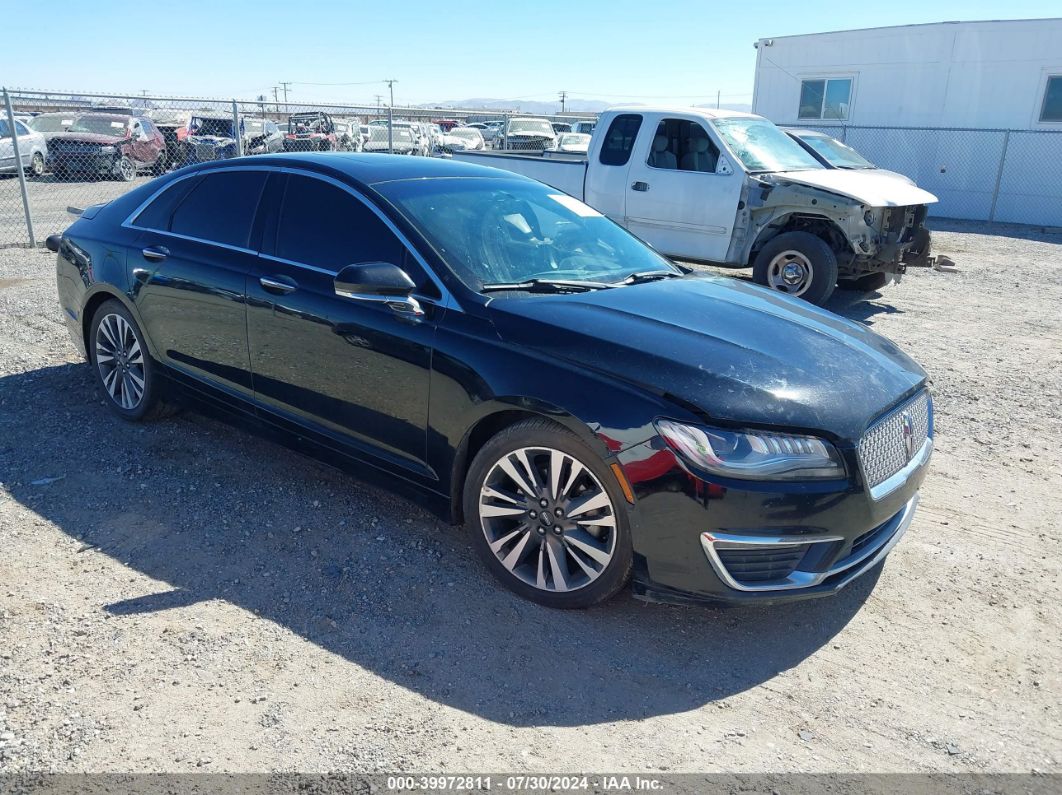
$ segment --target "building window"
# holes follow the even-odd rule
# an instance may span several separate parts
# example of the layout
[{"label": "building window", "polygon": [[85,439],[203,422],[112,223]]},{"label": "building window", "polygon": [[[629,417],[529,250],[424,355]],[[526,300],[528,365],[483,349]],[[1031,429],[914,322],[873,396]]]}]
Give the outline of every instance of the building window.
[{"label": "building window", "polygon": [[801,91],[798,115],[799,119],[831,119],[840,120],[847,119],[851,97],[852,81],[849,77],[841,79],[825,79],[803,80],[801,84]]},{"label": "building window", "polygon": [[1040,122],[1062,122],[1062,75],[1048,76],[1040,118]]}]

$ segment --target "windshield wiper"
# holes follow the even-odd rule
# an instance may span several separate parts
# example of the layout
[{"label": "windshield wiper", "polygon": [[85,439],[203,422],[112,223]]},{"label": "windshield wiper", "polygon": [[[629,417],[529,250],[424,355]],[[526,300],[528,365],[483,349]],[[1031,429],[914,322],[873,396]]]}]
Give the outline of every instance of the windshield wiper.
[{"label": "windshield wiper", "polygon": [[672,271],[646,271],[642,272],[637,272],[630,274],[618,284],[630,285],[659,280],[668,278],[681,277],[683,274]]},{"label": "windshield wiper", "polygon": [[619,285],[609,283],[593,281],[540,279],[534,278],[520,283],[490,283],[482,286],[479,292],[512,291],[522,291],[544,293],[583,292],[591,290],[611,288]]}]

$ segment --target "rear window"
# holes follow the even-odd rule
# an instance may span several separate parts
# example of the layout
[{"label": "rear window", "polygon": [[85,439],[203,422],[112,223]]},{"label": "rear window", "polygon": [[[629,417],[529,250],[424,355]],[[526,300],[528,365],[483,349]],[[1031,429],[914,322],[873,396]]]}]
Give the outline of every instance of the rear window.
[{"label": "rear window", "polygon": [[200,181],[200,177],[193,177],[178,181],[164,190],[141,211],[133,221],[133,225],[140,228],[164,231],[169,231],[173,214],[176,208],[188,194]]},{"label": "rear window", "polygon": [[173,213],[170,230],[175,233],[207,241],[247,248],[253,221],[266,176],[266,172],[241,170],[208,174],[187,194]]},{"label": "rear window", "polygon": [[635,114],[621,114],[613,120],[605,136],[599,159],[602,165],[621,166],[628,163],[642,120],[642,116]]}]

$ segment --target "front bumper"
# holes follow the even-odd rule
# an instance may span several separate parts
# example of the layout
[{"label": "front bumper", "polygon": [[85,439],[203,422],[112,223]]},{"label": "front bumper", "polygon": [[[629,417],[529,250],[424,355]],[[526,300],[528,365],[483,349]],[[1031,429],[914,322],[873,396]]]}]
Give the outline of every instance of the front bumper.
[{"label": "front bumper", "polygon": [[862,484],[856,450],[841,449],[849,473],[857,473],[848,480],[796,483],[721,480],[712,482],[690,472],[661,439],[656,438],[617,455],[637,499],[630,515],[635,557],[633,590],[636,596],[652,601],[678,602],[773,603],[832,595],[880,564],[900,540],[913,520],[918,501],[918,490],[928,468],[931,440],[906,470],[902,482],[891,484],[886,494],[877,489],[874,497]]},{"label": "front bumper", "polygon": [[78,152],[72,153],[61,152],[52,154],[48,159],[48,165],[53,170],[59,169],[74,173],[108,174],[113,172],[119,155],[114,153],[87,152],[83,153]]}]

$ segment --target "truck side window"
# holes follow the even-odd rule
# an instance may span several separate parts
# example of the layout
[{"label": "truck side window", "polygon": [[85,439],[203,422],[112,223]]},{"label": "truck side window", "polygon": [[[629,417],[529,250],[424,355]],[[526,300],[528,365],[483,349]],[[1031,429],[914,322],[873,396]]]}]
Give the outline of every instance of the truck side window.
[{"label": "truck side window", "polygon": [[605,135],[599,159],[602,165],[622,166],[628,163],[642,120],[642,116],[635,114],[622,114],[615,117]]},{"label": "truck side window", "polygon": [[719,156],[719,151],[702,125],[695,121],[680,119],[662,119],[658,126],[647,162],[650,167],[707,173],[715,173]]}]

